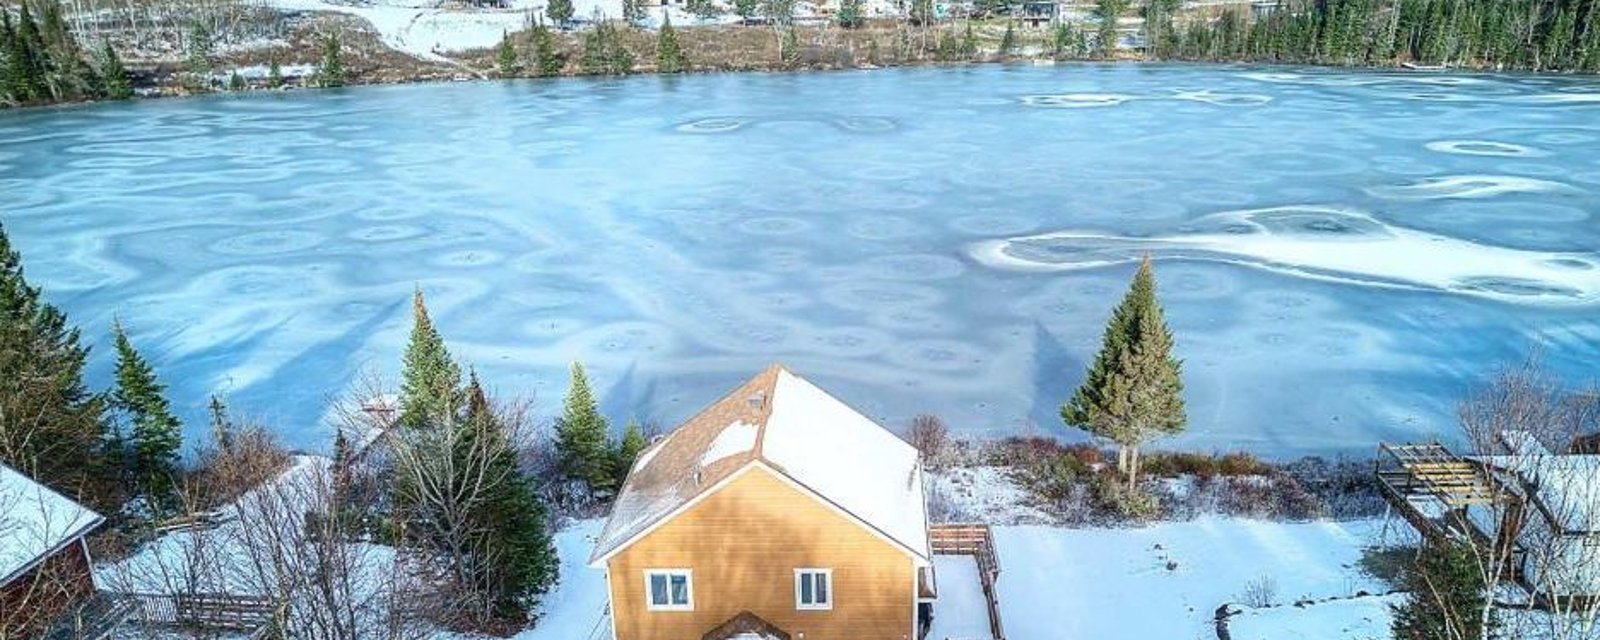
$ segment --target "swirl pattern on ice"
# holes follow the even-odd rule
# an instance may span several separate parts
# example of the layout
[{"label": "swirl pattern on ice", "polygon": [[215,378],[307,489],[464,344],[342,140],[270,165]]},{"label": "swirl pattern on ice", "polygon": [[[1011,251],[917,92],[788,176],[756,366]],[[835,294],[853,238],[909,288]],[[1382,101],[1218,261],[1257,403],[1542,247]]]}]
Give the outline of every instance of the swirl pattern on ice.
[{"label": "swirl pattern on ice", "polygon": [[1528,251],[1483,244],[1388,224],[1363,211],[1333,207],[1291,206],[1217,213],[1200,218],[1171,233],[1144,237],[1092,232],[1066,231],[975,243],[968,248],[970,257],[989,267],[1026,271],[1075,271],[1133,262],[1148,254],[1158,259],[1220,262],[1245,265],[1285,274],[1361,285],[1426,289],[1523,304],[1590,305],[1600,301],[1600,260],[1594,254]]},{"label": "swirl pattern on ice", "polygon": [[1367,188],[1368,193],[1378,197],[1404,200],[1455,199],[1484,198],[1508,194],[1525,193],[1551,193],[1576,191],[1576,187],[1553,181],[1516,176],[1494,175],[1461,175],[1429,178],[1402,185],[1388,185]]},{"label": "swirl pattern on ice", "polygon": [[1426,143],[1426,148],[1437,152],[1464,155],[1527,158],[1548,156],[1548,152],[1531,147],[1510,143],[1482,140],[1443,140]]}]

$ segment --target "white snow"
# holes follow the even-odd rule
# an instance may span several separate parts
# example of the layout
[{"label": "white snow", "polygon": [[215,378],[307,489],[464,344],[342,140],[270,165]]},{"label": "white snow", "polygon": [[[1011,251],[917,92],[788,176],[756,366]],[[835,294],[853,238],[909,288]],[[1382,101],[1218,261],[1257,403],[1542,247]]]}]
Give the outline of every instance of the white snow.
[{"label": "white snow", "polygon": [[1009,476],[1005,467],[991,466],[957,467],[928,473],[928,489],[935,502],[943,501],[943,505],[948,511],[945,519],[953,521],[975,521],[1003,524],[1047,524],[1055,520],[1048,513],[1029,503],[1029,493],[1021,487]]},{"label": "white snow", "polygon": [[603,520],[593,519],[575,522],[555,534],[554,539],[560,562],[559,583],[541,598],[536,614],[536,626],[515,636],[516,640],[587,640],[591,638],[609,638],[608,600],[604,572],[588,568],[586,562],[603,526]]},{"label": "white snow", "polygon": [[939,597],[934,605],[934,618],[928,637],[933,640],[990,638],[986,598],[983,594],[976,559],[969,555],[938,555],[933,558]]},{"label": "white snow", "polygon": [[61,495],[6,465],[0,464],[0,585],[6,584],[65,544],[84,534],[103,520],[98,514]]},{"label": "white snow", "polygon": [[759,426],[741,421],[731,424],[722,430],[700,458],[700,465],[703,467],[726,458],[751,451],[755,446],[759,430]]},{"label": "white snow", "polygon": [[[1164,639],[1215,638],[1213,616],[1220,605],[1239,602],[1248,584],[1268,576],[1274,584],[1278,603],[1352,596],[1358,592],[1381,593],[1385,587],[1356,568],[1380,521],[1285,523],[1237,519],[1206,519],[1181,523],[1164,523],[1138,529],[1066,529],[1037,526],[1000,527],[995,530],[1001,573],[997,582],[1002,622],[1009,637],[1045,640],[1067,638],[1137,638]],[[1308,625],[1338,623],[1338,615],[1300,621],[1306,637],[1339,638],[1335,629],[1314,629]],[[940,575],[940,590],[949,588],[948,579]]]},{"label": "white snow", "polygon": [[762,456],[779,467],[782,471],[925,558],[929,557],[924,490],[916,448],[804,379],[785,370],[779,372],[762,446]]},{"label": "white snow", "polygon": [[1390,638],[1391,606],[1400,602],[1404,596],[1399,594],[1357,597],[1318,603],[1300,607],[1289,605],[1257,609],[1247,609],[1229,619],[1230,636],[1234,640],[1383,640]]},{"label": "white snow", "polygon": [[[1600,297],[1600,262],[1590,253],[1541,251],[1495,246],[1390,224],[1364,211],[1344,207],[1288,206],[1216,213],[1191,221],[1179,232],[1161,235],[1128,236],[1082,231],[1065,231],[975,243],[968,252],[980,263],[997,268],[1027,271],[1083,270],[1136,261],[1150,253],[1162,258],[1234,263],[1309,279],[1413,289],[1430,289],[1509,302],[1570,305],[1591,304]],[[1406,186],[1372,190],[1375,195],[1399,198],[1465,198],[1518,191],[1558,189],[1559,183],[1522,178],[1487,176],[1465,176],[1429,180]]]}]

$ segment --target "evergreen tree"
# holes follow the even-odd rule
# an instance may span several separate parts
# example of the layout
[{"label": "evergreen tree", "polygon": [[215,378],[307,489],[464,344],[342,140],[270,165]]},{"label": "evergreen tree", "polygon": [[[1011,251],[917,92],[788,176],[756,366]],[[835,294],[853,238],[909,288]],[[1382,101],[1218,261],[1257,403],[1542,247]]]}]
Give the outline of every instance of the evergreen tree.
[{"label": "evergreen tree", "polygon": [[734,13],[744,22],[749,22],[760,12],[761,0],[733,0]]},{"label": "evergreen tree", "polygon": [[617,446],[615,463],[616,475],[615,483],[619,488],[627,476],[640,452],[648,445],[640,425],[635,421],[630,419],[627,424],[623,435]]},{"label": "evergreen tree", "polygon": [[1016,36],[1013,23],[1008,22],[998,50],[998,56],[1001,58],[1008,58],[1015,54],[1017,46]]},{"label": "evergreen tree", "polygon": [[657,52],[658,72],[668,74],[679,73],[685,70],[685,62],[683,53],[678,40],[676,32],[670,21],[670,16],[664,16],[663,25],[658,33]]},{"label": "evergreen tree", "polygon": [[563,413],[556,425],[556,455],[560,470],[568,479],[584,483],[591,493],[601,493],[614,489],[614,459],[609,448],[609,427],[606,418],[601,414],[582,365],[575,362],[571,368],[569,389],[564,402]]},{"label": "evergreen tree", "polygon": [[557,28],[564,28],[572,18],[574,14],[574,6],[572,0],[549,0],[545,10],[546,16],[556,23]]},{"label": "evergreen tree", "polygon": [[245,80],[237,71],[233,71],[230,76],[228,84],[228,89],[235,92],[245,90],[247,87]]},{"label": "evergreen tree", "polygon": [[461,380],[460,368],[452,359],[441,335],[431,321],[423,292],[420,287],[415,290],[413,298],[413,325],[403,359],[402,382],[399,397],[400,408],[399,425],[418,428],[442,424],[457,407]]},{"label": "evergreen tree", "polygon": [[342,48],[339,36],[336,32],[330,32],[322,37],[322,54],[318,64],[316,74],[318,86],[327,88],[342,87],[347,83],[347,73],[342,58]]},{"label": "evergreen tree", "polygon": [[585,73],[595,75],[625,75],[632,71],[634,64],[633,56],[622,43],[620,35],[611,22],[603,22],[583,35],[583,49],[582,66]]},{"label": "evergreen tree", "polygon": [[534,67],[536,75],[546,77],[558,75],[564,66],[563,61],[557,53],[554,40],[554,36],[547,27],[540,23],[535,25],[531,35],[534,53]]},{"label": "evergreen tree", "polygon": [[977,59],[978,53],[978,46],[971,22],[967,22],[965,32],[960,42],[958,52],[959,58],[963,60],[973,60]]},{"label": "evergreen tree", "polygon": [[212,394],[208,406],[208,411],[210,418],[210,430],[213,443],[222,450],[227,451],[233,449],[235,442],[235,430],[226,406],[219,396]]},{"label": "evergreen tree", "polygon": [[[1498,625],[1476,554],[1465,542],[1443,542],[1424,546],[1411,566],[1406,567],[1401,574],[1402,590],[1409,593],[1400,604],[1392,605],[1391,629],[1396,640],[1474,640],[1496,636],[1491,632]],[[1482,615],[1485,610],[1491,613],[1486,630]]]},{"label": "evergreen tree", "polygon": [[90,350],[79,343],[79,332],[68,324],[66,316],[43,298],[41,290],[26,281],[20,254],[12,248],[4,227],[0,224],[0,461],[36,478],[66,495],[80,497],[94,506],[110,511],[118,506],[103,485],[97,483],[106,432],[103,399],[85,389],[82,372]]},{"label": "evergreen tree", "polygon": [[517,76],[520,67],[516,50],[508,33],[503,35],[497,50],[497,69],[500,76],[507,78]]},{"label": "evergreen tree", "polygon": [[195,76],[197,81],[209,75],[213,69],[212,55],[214,50],[212,36],[210,32],[202,23],[196,22],[191,27],[185,42],[186,57],[185,62],[186,70]]},{"label": "evergreen tree", "polygon": [[269,61],[269,65],[267,81],[267,86],[272,89],[278,89],[284,86],[284,79],[279,59],[277,55],[273,55]]},{"label": "evergreen tree", "polygon": [[14,34],[13,54],[22,83],[23,97],[22,102],[55,99],[49,88],[48,73],[50,62],[38,26],[33,18],[27,2],[21,2]]},{"label": "evergreen tree", "polygon": [[622,7],[623,19],[625,23],[631,26],[637,26],[642,23],[645,17],[645,10],[641,0],[622,0]]},{"label": "evergreen tree", "polygon": [[837,17],[837,22],[841,27],[849,29],[857,28],[865,24],[865,13],[864,0],[841,0],[840,7]]},{"label": "evergreen tree", "polygon": [[1136,486],[1139,448],[1148,439],[1181,431],[1187,420],[1182,398],[1181,363],[1171,356],[1173,341],[1156,298],[1156,285],[1151,261],[1147,258],[1142,261],[1125,297],[1113,313],[1104,334],[1102,348],[1091,365],[1082,384],[1060,412],[1067,425],[1085,429],[1093,435],[1113,441],[1119,446],[1119,468],[1127,475],[1130,489]]},{"label": "evergreen tree", "polygon": [[722,15],[724,12],[723,8],[717,4],[716,0],[687,0],[685,7],[687,11],[701,21],[706,21],[714,19]]},{"label": "evergreen tree", "polygon": [[1127,10],[1130,4],[1130,0],[1096,0],[1093,13],[1098,21],[1098,27],[1096,45],[1098,55],[1103,58],[1111,58],[1117,49],[1118,21]]},{"label": "evergreen tree", "polygon": [[470,431],[460,440],[469,448],[481,447],[489,452],[484,475],[492,481],[481,494],[479,504],[471,513],[477,534],[474,572],[485,586],[496,618],[524,624],[529,607],[557,580],[559,567],[548,524],[546,508],[536,495],[529,480],[519,467],[516,454],[503,424],[495,415],[474,374],[467,389],[467,411],[459,427]]},{"label": "evergreen tree", "polygon": [[131,79],[112,45],[107,40],[102,47],[102,69],[101,74],[105,84],[105,97],[114,100],[123,100],[131,98],[133,94]]},{"label": "evergreen tree", "polygon": [[116,371],[116,386],[112,397],[117,411],[131,427],[130,466],[136,483],[144,495],[156,505],[170,505],[174,494],[179,449],[182,443],[181,423],[171,412],[165,393],[165,385],[160,382],[150,364],[136,351],[119,321],[114,321],[112,329],[117,356]]}]

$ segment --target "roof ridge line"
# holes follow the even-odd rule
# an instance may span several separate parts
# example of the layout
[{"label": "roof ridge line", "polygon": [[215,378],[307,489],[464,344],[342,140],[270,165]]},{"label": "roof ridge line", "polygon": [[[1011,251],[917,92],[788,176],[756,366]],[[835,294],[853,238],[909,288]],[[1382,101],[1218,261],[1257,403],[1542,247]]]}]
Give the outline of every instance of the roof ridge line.
[{"label": "roof ridge line", "polygon": [[765,456],[765,441],[776,398],[778,382],[780,378],[787,371],[780,363],[774,363],[768,367],[772,375],[771,388],[765,395],[758,418],[757,432],[752,453],[752,460],[762,460],[771,463]]}]

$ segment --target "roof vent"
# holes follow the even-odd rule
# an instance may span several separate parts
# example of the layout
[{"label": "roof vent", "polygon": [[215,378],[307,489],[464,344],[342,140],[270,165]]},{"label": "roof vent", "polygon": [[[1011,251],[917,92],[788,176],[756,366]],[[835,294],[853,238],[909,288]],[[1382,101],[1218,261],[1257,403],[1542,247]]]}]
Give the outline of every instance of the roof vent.
[{"label": "roof vent", "polygon": [[692,478],[695,488],[701,486],[703,478],[703,472],[700,470],[696,470],[693,474]]},{"label": "roof vent", "polygon": [[763,392],[755,392],[748,397],[747,400],[748,404],[751,409],[760,409],[764,407],[766,398],[766,394]]}]

